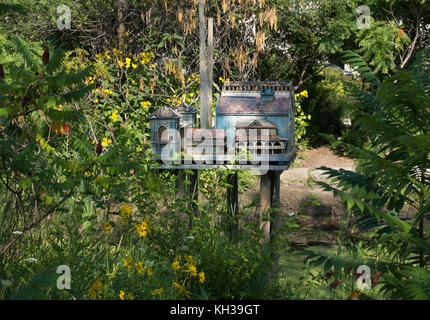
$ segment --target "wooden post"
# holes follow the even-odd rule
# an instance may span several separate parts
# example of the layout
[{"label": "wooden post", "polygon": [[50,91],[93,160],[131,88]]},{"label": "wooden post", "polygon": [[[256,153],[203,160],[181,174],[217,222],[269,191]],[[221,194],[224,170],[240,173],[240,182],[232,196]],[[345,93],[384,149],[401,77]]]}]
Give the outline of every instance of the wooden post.
[{"label": "wooden post", "polygon": [[260,176],[260,203],[258,211],[259,227],[262,231],[264,237],[260,243],[263,245],[263,248],[266,248],[270,241],[270,222],[267,217],[268,211],[271,206],[271,186],[272,178],[271,180],[272,171],[269,171],[265,174]]},{"label": "wooden post", "polygon": [[185,193],[185,174],[183,170],[179,169],[177,172],[176,187],[176,191],[175,196],[176,200],[181,199],[184,197]]},{"label": "wooden post", "polygon": [[278,274],[279,262],[279,246],[278,246],[280,223],[280,176],[283,171],[272,171],[271,179],[272,178],[271,184],[272,188],[271,201],[271,208],[275,209],[271,213],[271,220],[272,222],[270,227],[271,239],[270,237],[271,247],[271,256],[273,264],[272,276],[276,276]]},{"label": "wooden post", "polygon": [[210,128],[214,127],[213,126],[212,115],[212,97],[213,75],[213,47],[214,49],[213,42],[213,18],[208,18],[208,35],[207,58],[207,93],[208,99],[207,97],[208,103],[208,123]]},{"label": "wooden post", "polygon": [[119,48],[123,48],[123,38],[125,31],[124,17],[128,9],[128,0],[118,0],[117,3],[117,11],[118,27],[117,32],[118,40],[118,44]]},{"label": "wooden post", "polygon": [[210,127],[208,115],[209,111],[208,102],[208,86],[207,75],[206,44],[206,29],[204,11],[204,0],[199,0],[199,28],[200,52],[199,56],[200,62],[200,127],[206,129]]},{"label": "wooden post", "polygon": [[237,172],[227,175],[227,183],[231,186],[227,188],[227,201],[228,221],[228,225],[230,240],[232,241],[236,240],[238,231],[238,223],[239,225],[238,216],[239,207],[238,202],[238,179]]},{"label": "wooden post", "polygon": [[192,221],[193,217],[198,215],[198,206],[196,202],[198,202],[198,174],[199,170],[193,170],[191,171],[195,174],[189,176],[189,178],[190,182],[188,192],[190,196],[191,205],[190,203],[190,205],[192,213],[192,216],[190,216],[189,225],[190,229],[192,226]]}]

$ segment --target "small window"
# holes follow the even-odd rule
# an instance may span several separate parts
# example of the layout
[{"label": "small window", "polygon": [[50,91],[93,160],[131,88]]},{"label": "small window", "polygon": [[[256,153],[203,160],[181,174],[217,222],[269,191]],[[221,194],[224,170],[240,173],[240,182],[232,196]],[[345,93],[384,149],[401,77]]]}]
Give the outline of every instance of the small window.
[{"label": "small window", "polygon": [[159,127],[157,133],[157,138],[158,142],[167,143],[168,143],[170,139],[167,128],[167,127],[163,125]]}]

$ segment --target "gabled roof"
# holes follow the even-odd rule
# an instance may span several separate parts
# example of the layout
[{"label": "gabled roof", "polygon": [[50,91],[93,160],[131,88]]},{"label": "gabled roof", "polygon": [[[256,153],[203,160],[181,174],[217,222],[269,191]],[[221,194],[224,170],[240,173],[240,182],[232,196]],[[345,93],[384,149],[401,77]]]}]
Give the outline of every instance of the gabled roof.
[{"label": "gabled roof", "polygon": [[166,106],[163,106],[161,107],[152,113],[150,114],[148,118],[153,119],[155,118],[160,119],[166,119],[179,118],[181,117],[178,113]]},{"label": "gabled roof", "polygon": [[277,128],[276,124],[273,123],[266,118],[262,119],[258,119],[254,120],[246,126],[249,127],[264,127]]},{"label": "gabled roof", "polygon": [[198,113],[198,110],[192,106],[184,102],[182,102],[175,110],[176,112],[181,113],[189,113],[194,114]]}]

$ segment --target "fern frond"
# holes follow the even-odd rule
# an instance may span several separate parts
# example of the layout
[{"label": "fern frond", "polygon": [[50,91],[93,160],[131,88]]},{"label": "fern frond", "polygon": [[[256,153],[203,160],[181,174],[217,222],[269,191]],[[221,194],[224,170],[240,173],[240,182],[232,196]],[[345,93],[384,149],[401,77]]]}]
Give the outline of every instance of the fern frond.
[{"label": "fern frond", "polygon": [[24,43],[19,37],[15,35],[11,35],[11,41],[14,47],[15,47],[16,53],[20,54],[22,57],[26,66],[30,68],[32,72],[37,73],[39,73],[41,64],[36,59],[34,55],[27,47]]},{"label": "fern frond", "polygon": [[360,77],[365,81],[371,84],[371,87],[378,86],[380,83],[379,79],[376,76],[371,70],[366,62],[359,54],[349,50],[344,52],[343,57],[344,61],[346,64],[350,64],[355,70],[353,71],[356,71],[360,73]]},{"label": "fern frond", "polygon": [[62,65],[64,58],[65,53],[63,49],[59,48],[57,48],[54,52],[50,59],[48,64],[46,66],[46,71],[49,73],[47,74],[51,74],[58,70]]}]

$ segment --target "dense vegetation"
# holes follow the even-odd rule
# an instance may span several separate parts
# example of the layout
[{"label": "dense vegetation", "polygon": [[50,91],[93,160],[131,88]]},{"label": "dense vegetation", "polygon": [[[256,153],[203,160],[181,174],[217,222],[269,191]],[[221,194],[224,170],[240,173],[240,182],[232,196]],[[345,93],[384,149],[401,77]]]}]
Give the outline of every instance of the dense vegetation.
[{"label": "dense vegetation", "polygon": [[[231,241],[225,197],[229,171],[224,170],[199,170],[199,193],[175,199],[177,172],[151,170],[148,115],[162,105],[178,105],[182,100],[199,107],[198,0],[156,1],[113,0],[63,1],[30,1],[16,0],[0,4],[0,294],[0,298],[101,299],[276,299],[303,298],[302,289],[312,285],[329,287],[335,298],[395,298],[428,299],[430,295],[429,254],[427,219],[430,209],[430,111],[429,44],[430,4],[424,0],[365,0],[371,11],[371,29],[358,29],[356,7],[363,3],[353,0],[288,1],[283,0],[206,0],[206,14],[215,18],[214,103],[224,80],[292,80],[296,87],[296,140],[303,148],[331,140],[334,147],[359,161],[356,172],[323,168],[333,179],[333,184],[319,183],[345,202],[345,211],[360,234],[360,239],[345,234],[335,255],[306,252],[309,269],[316,265],[317,275],[312,279],[282,281],[271,273],[271,260],[259,243],[262,235],[252,218],[256,202],[241,206],[239,234]],[[356,290],[356,268],[364,264],[371,268],[371,290]],[[70,267],[73,282],[70,290],[57,290],[57,268],[60,264]],[[72,29],[58,30],[57,7],[64,4],[71,7]],[[239,188],[244,191],[257,181],[246,172],[239,172]],[[346,63],[354,67],[359,76],[347,75],[339,67]],[[281,233],[298,227],[293,218],[282,224]],[[399,216],[408,205],[415,214],[408,221]],[[281,256],[293,249],[280,237]],[[351,129],[343,124],[344,117],[353,120]],[[185,184],[190,185],[193,172],[187,172]]]}]

